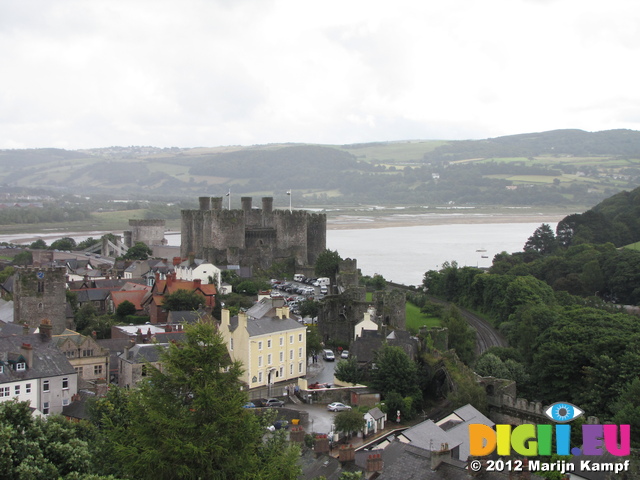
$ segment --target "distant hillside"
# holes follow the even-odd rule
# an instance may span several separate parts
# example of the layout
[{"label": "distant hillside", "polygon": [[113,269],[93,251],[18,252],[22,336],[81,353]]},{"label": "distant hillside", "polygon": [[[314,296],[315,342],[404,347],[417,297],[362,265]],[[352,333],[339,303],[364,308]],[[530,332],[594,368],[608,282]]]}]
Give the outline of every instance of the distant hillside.
[{"label": "distant hillside", "polygon": [[193,199],[201,195],[222,196],[230,189],[237,195],[257,196],[268,195],[277,196],[292,189],[298,205],[373,204],[424,206],[444,205],[513,205],[520,206],[549,205],[589,207],[619,192],[640,187],[640,131],[616,130],[591,133],[578,130],[558,130],[473,141],[416,140],[343,145],[274,144],[251,146],[203,147],[197,148],[111,147],[74,151],[56,149],[0,150],[0,193],[22,191],[40,195],[44,192],[79,194],[88,196],[103,195],[121,198],[161,198],[167,200]]},{"label": "distant hillside", "polygon": [[457,141],[438,147],[432,152],[425,154],[424,159],[428,161],[458,160],[471,158],[512,157],[533,157],[547,155],[591,156],[610,155],[637,156],[640,152],[640,132],[631,130],[613,130],[597,132],[587,132],[580,130],[556,130],[545,132],[514,135],[482,140]]}]

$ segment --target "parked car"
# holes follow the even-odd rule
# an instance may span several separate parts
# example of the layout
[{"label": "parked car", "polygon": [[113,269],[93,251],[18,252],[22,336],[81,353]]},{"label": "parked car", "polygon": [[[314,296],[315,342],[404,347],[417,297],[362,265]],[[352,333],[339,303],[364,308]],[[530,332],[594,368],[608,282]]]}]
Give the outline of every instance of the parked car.
[{"label": "parked car", "polygon": [[343,350],[340,355],[342,359],[347,359],[349,356],[349,351],[347,350]]},{"label": "parked car", "polygon": [[327,409],[330,411],[338,412],[339,411],[351,410],[351,407],[340,402],[334,402],[327,405]]},{"label": "parked car", "polygon": [[324,349],[326,350],[323,350],[323,359],[326,361],[334,361],[335,359],[335,357],[333,351],[328,349]]},{"label": "parked car", "polygon": [[271,398],[267,399],[264,405],[266,407],[282,407],[284,406],[284,402],[275,398]]},{"label": "parked car", "polygon": [[252,402],[248,402],[243,405],[243,408],[256,408],[256,405]]}]

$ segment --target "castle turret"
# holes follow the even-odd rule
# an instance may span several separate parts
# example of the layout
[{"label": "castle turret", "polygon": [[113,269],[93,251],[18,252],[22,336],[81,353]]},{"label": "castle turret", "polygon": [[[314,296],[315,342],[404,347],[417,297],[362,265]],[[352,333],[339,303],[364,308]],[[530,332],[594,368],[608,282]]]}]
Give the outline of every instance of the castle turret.
[{"label": "castle turret", "polygon": [[211,210],[211,197],[199,197],[199,202],[200,210],[204,211]]}]

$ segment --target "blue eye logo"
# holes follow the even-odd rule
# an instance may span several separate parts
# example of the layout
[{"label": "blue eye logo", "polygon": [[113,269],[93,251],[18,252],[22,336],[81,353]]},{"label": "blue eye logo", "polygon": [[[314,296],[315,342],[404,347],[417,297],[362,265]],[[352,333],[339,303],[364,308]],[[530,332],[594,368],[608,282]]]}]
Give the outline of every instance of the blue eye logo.
[{"label": "blue eye logo", "polygon": [[560,423],[564,423],[572,421],[579,417],[585,412],[576,406],[566,402],[558,402],[548,407],[544,412],[547,417],[556,422]]}]

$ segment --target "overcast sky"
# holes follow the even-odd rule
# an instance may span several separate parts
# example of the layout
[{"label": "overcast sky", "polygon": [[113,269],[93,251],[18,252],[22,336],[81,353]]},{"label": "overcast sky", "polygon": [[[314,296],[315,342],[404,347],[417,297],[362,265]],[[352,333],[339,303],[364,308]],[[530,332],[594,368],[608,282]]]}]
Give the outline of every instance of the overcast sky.
[{"label": "overcast sky", "polygon": [[1,0],[0,11],[0,148],[79,148],[139,145],[188,147],[296,142],[331,144],[414,139],[470,139],[569,128],[593,131],[619,128],[640,129],[640,2],[636,0],[403,0],[321,0]]}]

